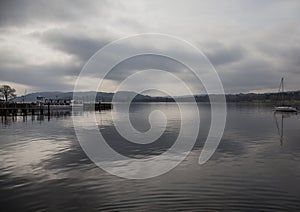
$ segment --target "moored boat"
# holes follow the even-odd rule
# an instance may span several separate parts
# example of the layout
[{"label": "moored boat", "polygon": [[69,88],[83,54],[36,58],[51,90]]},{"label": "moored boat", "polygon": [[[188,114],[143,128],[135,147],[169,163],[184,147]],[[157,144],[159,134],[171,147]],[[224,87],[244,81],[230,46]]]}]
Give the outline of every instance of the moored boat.
[{"label": "moored boat", "polygon": [[297,112],[297,108],[289,106],[278,106],[280,107],[275,107],[275,111],[282,112]]},{"label": "moored boat", "polygon": [[71,104],[70,104],[72,108],[80,108],[84,106],[83,101],[81,100],[71,100]]},{"label": "moored boat", "polygon": [[297,108],[293,107],[289,105],[285,105],[284,102],[283,96],[284,92],[284,78],[281,78],[281,80],[278,93],[281,94],[281,98],[282,102],[280,106],[276,106],[275,108],[275,112],[298,112]]}]

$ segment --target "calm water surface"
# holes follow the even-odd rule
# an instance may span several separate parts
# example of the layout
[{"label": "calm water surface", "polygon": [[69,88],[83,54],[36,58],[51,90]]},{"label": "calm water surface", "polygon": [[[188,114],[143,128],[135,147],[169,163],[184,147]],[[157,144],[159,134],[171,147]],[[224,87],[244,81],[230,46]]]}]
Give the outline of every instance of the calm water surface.
[{"label": "calm water surface", "polygon": [[[110,175],[93,164],[82,150],[76,138],[70,113],[61,113],[51,117],[34,117],[28,116],[26,120],[21,117],[14,121],[9,118],[0,122],[0,211],[21,211],[28,210],[45,211],[72,210],[149,211],[171,210],[169,211],[190,210],[199,211],[234,210],[295,211],[300,211],[300,115],[286,115],[278,114],[274,116],[272,107],[264,105],[229,104],[226,128],[221,142],[217,150],[211,159],[203,165],[198,165],[198,158],[209,128],[209,104],[198,104],[201,116],[201,127],[198,138],[193,150],[185,161],[171,171],[159,177],[145,180],[129,180]],[[148,157],[159,154],[169,148],[177,137],[180,127],[180,116],[176,104],[136,104],[131,107],[131,120],[136,128],[142,132],[150,128],[147,119],[150,112],[157,109],[162,111],[166,114],[168,121],[166,130],[160,139],[151,144],[141,145],[131,143],[123,139],[116,131],[112,124],[110,111],[97,112],[97,118],[99,129],[109,141],[109,145],[118,152],[129,157]],[[75,116],[90,116],[89,111]]]}]

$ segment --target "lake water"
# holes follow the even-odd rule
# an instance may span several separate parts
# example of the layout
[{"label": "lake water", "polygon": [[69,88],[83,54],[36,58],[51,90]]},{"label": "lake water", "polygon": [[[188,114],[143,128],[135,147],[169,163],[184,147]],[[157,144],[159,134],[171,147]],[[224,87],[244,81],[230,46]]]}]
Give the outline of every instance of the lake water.
[{"label": "lake water", "polygon": [[[130,180],[111,175],[96,166],[86,155],[79,145],[74,130],[71,114],[67,112],[62,112],[50,117],[19,117],[15,121],[10,118],[0,120],[0,129],[0,211],[16,210],[21,211],[27,210],[44,211],[76,210],[145,211],[174,211],[185,210],[204,211],[227,210],[300,211],[300,115],[286,115],[278,114],[274,115],[273,108],[267,105],[228,104],[227,123],[223,137],[217,150],[209,161],[202,165],[198,165],[198,158],[208,132],[210,121],[209,104],[198,104],[201,116],[201,126],[197,141],[191,153],[181,164],[166,174],[153,178],[142,180]],[[160,154],[172,146],[178,134],[180,127],[180,116],[177,106],[171,102],[170,103],[133,104],[130,113],[131,120],[136,129],[142,131],[149,129],[147,118],[150,112],[154,110],[160,110],[166,114],[168,121],[166,130],[159,140],[151,144],[143,145],[134,144],[126,141],[118,134],[112,124],[111,111],[96,112],[99,129],[108,140],[111,147],[121,154],[136,158],[149,157]],[[90,112],[74,114],[83,118],[90,115]]]}]

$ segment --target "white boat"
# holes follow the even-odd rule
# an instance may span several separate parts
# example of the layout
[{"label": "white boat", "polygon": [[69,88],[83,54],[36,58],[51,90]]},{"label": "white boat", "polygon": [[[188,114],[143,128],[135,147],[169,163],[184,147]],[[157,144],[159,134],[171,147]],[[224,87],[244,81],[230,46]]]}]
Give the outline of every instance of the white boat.
[{"label": "white boat", "polygon": [[84,106],[83,103],[83,101],[79,100],[71,100],[71,104],[70,104],[72,108],[77,108],[75,107],[79,108]]},{"label": "white boat", "polygon": [[279,112],[295,112],[299,111],[295,108],[290,106],[278,106],[280,107],[275,107],[275,110]]},{"label": "white boat", "polygon": [[[290,106],[284,105],[282,102],[282,105],[280,106],[276,106],[275,108],[275,112],[298,112],[297,108]],[[281,80],[278,93],[281,94],[282,101],[283,103],[284,84],[284,78],[281,78]]]},{"label": "white boat", "polygon": [[70,100],[68,99],[57,99],[59,98],[51,99],[52,98],[47,99],[43,97],[37,97],[37,103],[42,102],[39,104],[42,104],[44,108],[44,109],[57,110],[67,110],[71,109],[70,102]]}]

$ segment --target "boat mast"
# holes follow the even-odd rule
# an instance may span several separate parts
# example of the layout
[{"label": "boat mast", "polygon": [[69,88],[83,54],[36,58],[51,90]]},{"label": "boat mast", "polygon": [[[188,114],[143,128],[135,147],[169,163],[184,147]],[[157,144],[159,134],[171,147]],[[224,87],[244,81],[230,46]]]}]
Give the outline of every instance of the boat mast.
[{"label": "boat mast", "polygon": [[284,79],[282,76],[281,80],[278,93],[282,103],[280,104],[283,104],[284,100],[283,96],[284,90]]},{"label": "boat mast", "polygon": [[281,80],[282,88],[282,93],[284,93],[284,80],[283,76]]}]

